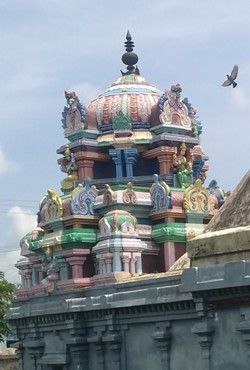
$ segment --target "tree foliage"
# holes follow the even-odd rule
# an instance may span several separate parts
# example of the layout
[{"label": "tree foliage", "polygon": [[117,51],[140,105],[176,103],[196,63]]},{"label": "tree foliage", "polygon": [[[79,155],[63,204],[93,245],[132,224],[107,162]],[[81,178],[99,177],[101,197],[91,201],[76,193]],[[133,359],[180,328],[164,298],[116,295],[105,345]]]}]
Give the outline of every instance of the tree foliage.
[{"label": "tree foliage", "polygon": [[4,277],[3,273],[0,272],[0,341],[1,343],[4,339],[4,338],[8,331],[7,323],[6,322],[5,317],[4,317],[10,305],[15,293],[16,289],[16,285],[8,282]]}]

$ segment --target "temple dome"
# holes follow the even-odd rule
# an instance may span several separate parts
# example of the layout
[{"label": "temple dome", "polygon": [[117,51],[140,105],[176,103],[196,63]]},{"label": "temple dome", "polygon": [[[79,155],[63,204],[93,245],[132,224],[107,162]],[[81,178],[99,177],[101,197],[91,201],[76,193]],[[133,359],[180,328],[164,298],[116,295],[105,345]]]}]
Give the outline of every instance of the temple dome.
[{"label": "temple dome", "polygon": [[119,78],[108,88],[88,105],[86,111],[87,115],[86,120],[86,128],[91,129],[97,129],[103,132],[111,131],[116,118],[120,113],[127,120],[132,129],[145,129],[151,127],[152,121],[152,109],[157,103],[160,97],[160,93],[156,87],[148,83],[145,78],[139,75],[132,73],[133,74],[124,75]]}]

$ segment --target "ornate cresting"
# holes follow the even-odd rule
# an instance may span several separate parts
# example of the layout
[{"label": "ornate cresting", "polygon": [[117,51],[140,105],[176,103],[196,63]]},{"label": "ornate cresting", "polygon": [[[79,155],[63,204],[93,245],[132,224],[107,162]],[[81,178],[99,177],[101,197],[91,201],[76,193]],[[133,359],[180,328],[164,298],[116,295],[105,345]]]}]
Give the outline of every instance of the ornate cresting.
[{"label": "ornate cresting", "polygon": [[184,209],[187,211],[193,212],[212,213],[214,209],[214,203],[207,189],[202,185],[202,181],[199,179],[195,181],[195,183],[187,188],[184,194],[183,205]]},{"label": "ornate cresting", "polygon": [[103,204],[108,206],[112,204],[115,199],[116,195],[116,194],[111,188],[109,184],[105,184],[105,190],[103,196]]},{"label": "ornate cresting", "polygon": [[69,92],[65,91],[65,96],[67,104],[68,105],[64,107],[64,111],[62,113],[62,120],[61,120],[64,131],[65,137],[66,137],[71,141],[75,139],[79,134],[82,130],[84,130],[86,119],[86,113],[85,109],[81,103],[80,102],[75,92]]},{"label": "ornate cresting", "polygon": [[128,181],[127,186],[126,190],[123,193],[122,198],[124,203],[127,204],[135,204],[137,203],[137,199],[135,191],[133,190],[133,186],[131,182],[129,182]]},{"label": "ornate cresting", "polygon": [[70,205],[71,213],[77,215],[94,215],[94,210],[93,208],[96,196],[98,195],[98,191],[94,185],[90,186],[89,182],[87,180],[84,187],[81,183],[75,188],[73,192],[72,192]]},{"label": "ornate cresting", "polygon": [[171,208],[172,208],[171,198],[171,194],[169,186],[163,181],[159,181],[159,177],[156,173],[154,176],[154,182],[150,189],[151,198],[153,207],[152,211],[155,212],[166,209]]},{"label": "ornate cresting", "polygon": [[159,117],[161,123],[171,125],[175,125],[180,126],[191,129],[192,127],[192,120],[189,116],[188,108],[180,99],[182,90],[181,85],[177,84],[171,86],[171,91],[166,90],[161,99],[160,104],[161,113]]}]

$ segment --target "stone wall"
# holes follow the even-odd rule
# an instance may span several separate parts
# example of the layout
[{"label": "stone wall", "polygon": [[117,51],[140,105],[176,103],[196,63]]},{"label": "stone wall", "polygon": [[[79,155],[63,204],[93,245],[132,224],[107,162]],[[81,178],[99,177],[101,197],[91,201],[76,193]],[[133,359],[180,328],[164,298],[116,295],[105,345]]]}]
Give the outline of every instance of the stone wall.
[{"label": "stone wall", "polygon": [[25,370],[145,370],[179,370],[183,369],[204,370],[245,370],[249,370],[250,312],[250,262],[241,261],[201,268],[196,267],[188,269],[181,275],[170,276],[163,274],[146,279],[142,278],[103,287],[90,288],[68,295],[63,295],[56,292],[47,297],[35,297],[26,301],[16,302],[7,316],[12,329],[12,338],[21,355],[20,369]]},{"label": "stone wall", "polygon": [[7,348],[9,349],[4,349],[0,350],[0,370],[18,370],[18,361],[16,353],[16,350],[11,348]]}]

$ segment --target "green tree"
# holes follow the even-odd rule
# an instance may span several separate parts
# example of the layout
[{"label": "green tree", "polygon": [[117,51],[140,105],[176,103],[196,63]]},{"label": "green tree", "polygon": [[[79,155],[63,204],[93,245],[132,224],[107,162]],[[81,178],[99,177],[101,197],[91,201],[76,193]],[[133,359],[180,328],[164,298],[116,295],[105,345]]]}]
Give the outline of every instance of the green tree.
[{"label": "green tree", "polygon": [[4,341],[4,338],[8,331],[8,327],[4,316],[8,309],[14,296],[16,289],[16,285],[8,282],[4,277],[4,273],[0,272],[0,342]]}]

